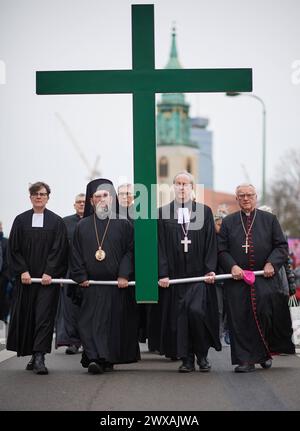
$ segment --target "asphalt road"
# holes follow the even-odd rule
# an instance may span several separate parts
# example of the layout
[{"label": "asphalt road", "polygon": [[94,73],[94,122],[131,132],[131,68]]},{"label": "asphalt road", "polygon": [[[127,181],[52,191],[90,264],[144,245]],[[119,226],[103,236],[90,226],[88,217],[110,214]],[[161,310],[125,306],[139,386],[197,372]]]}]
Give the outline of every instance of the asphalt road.
[{"label": "asphalt road", "polygon": [[0,411],[104,411],[108,412],[131,411],[159,411],[163,412],[174,411],[234,411],[300,411],[300,358],[296,356],[278,356],[274,358],[272,368],[264,371],[259,365],[254,373],[236,374],[230,362],[230,347],[224,347],[221,353],[210,349],[209,356],[213,369],[208,373],[195,372],[186,374],[176,372],[180,362],[173,362],[158,355],[146,352],[145,345],[140,345],[143,351],[140,363],[116,366],[115,371],[101,375],[90,375],[80,364],[80,354],[68,356],[64,353],[65,349],[61,348],[46,356],[46,363],[49,369],[49,375],[40,376],[24,369],[30,357],[18,358],[12,352],[0,351]]}]

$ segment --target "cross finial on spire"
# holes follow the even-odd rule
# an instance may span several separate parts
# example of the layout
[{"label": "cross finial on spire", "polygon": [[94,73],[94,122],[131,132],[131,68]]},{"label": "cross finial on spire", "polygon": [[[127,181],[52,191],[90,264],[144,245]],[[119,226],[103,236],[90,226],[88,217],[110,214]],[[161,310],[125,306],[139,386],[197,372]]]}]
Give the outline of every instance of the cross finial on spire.
[{"label": "cross finial on spire", "polygon": [[176,42],[176,24],[174,20],[172,23],[172,39],[171,46],[170,57],[168,62],[165,68],[168,69],[182,69],[182,67],[178,59],[177,49]]},{"label": "cross finial on spire", "polygon": [[172,36],[176,36],[176,23],[174,20],[172,23]]}]

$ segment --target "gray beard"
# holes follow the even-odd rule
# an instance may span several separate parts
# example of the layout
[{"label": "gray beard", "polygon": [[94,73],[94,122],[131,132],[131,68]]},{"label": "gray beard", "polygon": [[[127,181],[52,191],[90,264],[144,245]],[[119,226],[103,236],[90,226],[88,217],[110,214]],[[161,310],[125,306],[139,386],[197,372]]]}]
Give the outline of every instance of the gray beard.
[{"label": "gray beard", "polygon": [[99,204],[96,208],[95,213],[96,211],[96,216],[101,220],[103,220],[107,218],[110,214],[110,208],[108,206],[102,207],[101,208]]}]

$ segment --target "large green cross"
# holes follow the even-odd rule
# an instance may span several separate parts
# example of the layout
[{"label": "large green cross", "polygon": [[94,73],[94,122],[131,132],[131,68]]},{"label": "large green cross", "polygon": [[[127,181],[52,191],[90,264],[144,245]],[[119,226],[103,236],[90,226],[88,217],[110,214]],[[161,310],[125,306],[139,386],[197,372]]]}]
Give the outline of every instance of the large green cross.
[{"label": "large green cross", "polygon": [[83,94],[126,93],[133,94],[133,131],[134,153],[134,184],[144,184],[148,190],[148,219],[136,219],[135,224],[135,268],[136,294],[138,302],[156,302],[158,297],[157,283],[158,279],[157,244],[157,221],[151,218],[151,186],[157,183],[156,168],[155,93],[200,92],[237,92],[252,91],[252,69],[165,69],[161,70],[155,69],[154,42],[154,5],[132,5],[132,56],[133,66],[132,70],[78,71],[42,71],[36,73],[36,91],[39,95],[62,94]]}]

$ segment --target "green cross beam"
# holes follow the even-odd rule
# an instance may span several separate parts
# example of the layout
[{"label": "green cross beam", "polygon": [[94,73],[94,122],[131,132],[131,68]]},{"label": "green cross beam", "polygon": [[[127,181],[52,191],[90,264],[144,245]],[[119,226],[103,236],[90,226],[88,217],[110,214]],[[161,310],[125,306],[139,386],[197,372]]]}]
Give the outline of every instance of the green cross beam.
[{"label": "green cross beam", "polygon": [[158,298],[157,225],[157,221],[151,218],[151,185],[157,184],[156,167],[155,93],[200,92],[247,92],[252,91],[252,69],[246,69],[155,69],[154,42],[154,5],[132,5],[132,56],[133,66],[132,70],[76,71],[44,71],[36,72],[36,91],[39,95],[62,94],[99,94],[128,93],[133,95],[133,132],[134,154],[134,184],[144,184],[148,191],[148,219],[135,219],[135,266],[136,296],[138,302],[156,302]]}]

